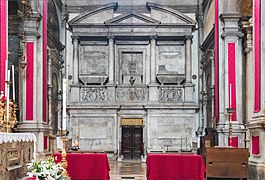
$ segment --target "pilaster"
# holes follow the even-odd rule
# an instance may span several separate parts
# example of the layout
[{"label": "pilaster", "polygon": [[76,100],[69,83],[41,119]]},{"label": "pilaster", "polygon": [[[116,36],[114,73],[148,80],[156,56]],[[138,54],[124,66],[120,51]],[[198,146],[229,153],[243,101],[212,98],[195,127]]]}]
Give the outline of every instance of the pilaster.
[{"label": "pilaster", "polygon": [[229,115],[226,108],[232,108],[236,110],[232,115],[232,135],[235,146],[241,147],[245,147],[245,132],[246,130],[244,124],[245,118],[244,111],[245,113],[244,104],[244,94],[243,94],[245,85],[244,82],[245,76],[243,72],[244,64],[242,56],[242,39],[244,36],[239,26],[241,15],[237,14],[226,13],[221,15],[221,19],[224,23],[224,27],[221,36],[223,39],[223,48],[220,48],[220,53],[224,58],[220,60],[219,64],[223,64],[225,66],[220,66],[219,71],[219,81],[225,84],[219,86],[219,102],[220,118],[218,123],[217,128],[219,139],[219,145],[224,146],[228,146],[229,132]]},{"label": "pilaster", "polygon": [[[30,1],[24,1],[21,5],[21,10],[18,14],[22,20],[22,29],[19,35],[21,39],[19,55],[19,61],[20,66],[19,73],[19,96],[20,120],[21,120],[17,127],[17,132],[31,132],[36,134],[38,144],[37,145],[37,152],[41,153],[49,149],[44,149],[44,144],[47,144],[49,140],[48,139],[49,127],[46,120],[46,102],[48,97],[47,94],[46,67],[45,65],[47,61],[46,50],[46,45],[47,40],[45,26],[46,10],[47,10],[45,5],[46,1],[43,1],[43,4],[41,3],[39,8],[37,3]],[[44,136],[46,137],[46,141],[44,140]]]},{"label": "pilaster", "polygon": [[192,81],[191,82],[192,70],[192,63],[191,50],[192,36],[186,36],[185,39],[186,40],[185,43],[185,71],[186,79],[186,83],[191,83]]},{"label": "pilaster", "polygon": [[150,36],[150,82],[148,86],[149,88],[149,101],[157,101],[158,97],[158,87],[159,85],[156,80],[156,38],[158,37],[154,36]]},{"label": "pilaster", "polygon": [[108,68],[109,70],[108,75],[109,81],[108,79],[108,84],[114,84],[114,76],[115,78],[114,71],[114,57],[115,59],[114,52],[114,37],[110,36],[108,38],[109,54],[109,63]]},{"label": "pilaster", "polygon": [[73,41],[73,84],[75,85],[79,84],[79,76],[78,78],[79,74],[79,38],[76,36],[74,36],[72,37]]}]

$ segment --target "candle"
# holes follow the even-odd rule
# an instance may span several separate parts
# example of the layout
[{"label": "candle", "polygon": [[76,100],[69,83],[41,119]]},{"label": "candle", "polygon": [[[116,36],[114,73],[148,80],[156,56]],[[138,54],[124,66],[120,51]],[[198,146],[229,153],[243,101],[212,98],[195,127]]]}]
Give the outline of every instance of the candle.
[{"label": "candle", "polygon": [[15,102],[15,83],[14,70],[14,65],[12,65],[12,80],[13,94],[13,102]]},{"label": "candle", "polygon": [[8,70],[7,73],[7,83],[6,81],[7,87],[6,96],[7,100],[6,103],[7,101],[6,115],[6,121],[9,122],[9,88],[10,74],[10,70]]},{"label": "candle", "polygon": [[66,121],[67,117],[66,110],[66,94],[67,80],[65,79],[63,79],[63,111],[62,126],[62,130],[65,131],[66,129]]},{"label": "candle", "polygon": [[229,87],[229,108],[231,108],[232,102],[232,87],[230,82]]},{"label": "candle", "polygon": [[7,73],[7,81],[10,81],[10,70],[8,70]]}]

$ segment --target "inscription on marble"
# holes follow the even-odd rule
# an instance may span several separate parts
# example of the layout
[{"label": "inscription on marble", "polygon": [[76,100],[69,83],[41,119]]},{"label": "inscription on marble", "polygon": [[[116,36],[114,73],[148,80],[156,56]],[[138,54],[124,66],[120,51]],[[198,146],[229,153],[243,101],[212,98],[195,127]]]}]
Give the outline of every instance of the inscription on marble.
[{"label": "inscription on marble", "polygon": [[88,74],[107,74],[107,70],[108,62],[107,53],[108,51],[106,46],[84,46],[80,48],[80,54],[79,71],[81,75],[83,74],[87,75]]},{"label": "inscription on marble", "polygon": [[132,73],[136,73],[136,62],[132,61],[129,61],[128,63],[129,73],[131,74]]}]

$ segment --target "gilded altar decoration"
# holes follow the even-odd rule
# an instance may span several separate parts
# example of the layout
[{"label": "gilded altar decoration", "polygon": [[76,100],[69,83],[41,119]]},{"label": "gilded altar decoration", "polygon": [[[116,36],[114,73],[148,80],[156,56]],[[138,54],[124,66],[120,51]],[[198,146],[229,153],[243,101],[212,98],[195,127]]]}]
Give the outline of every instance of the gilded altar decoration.
[{"label": "gilded altar decoration", "polygon": [[16,125],[18,121],[17,122],[16,111],[16,104],[13,102],[9,102],[9,105],[7,105],[7,101],[1,102],[0,103],[0,126],[2,127],[1,130],[3,132],[11,132],[11,129]]}]

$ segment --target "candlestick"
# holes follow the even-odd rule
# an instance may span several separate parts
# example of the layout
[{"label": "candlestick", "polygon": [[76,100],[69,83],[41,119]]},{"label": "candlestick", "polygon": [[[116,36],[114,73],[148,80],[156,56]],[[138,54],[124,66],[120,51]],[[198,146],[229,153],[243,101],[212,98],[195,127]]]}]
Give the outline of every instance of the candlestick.
[{"label": "candlestick", "polygon": [[12,80],[13,94],[13,102],[15,102],[15,83],[14,70],[14,65],[12,65]]}]

